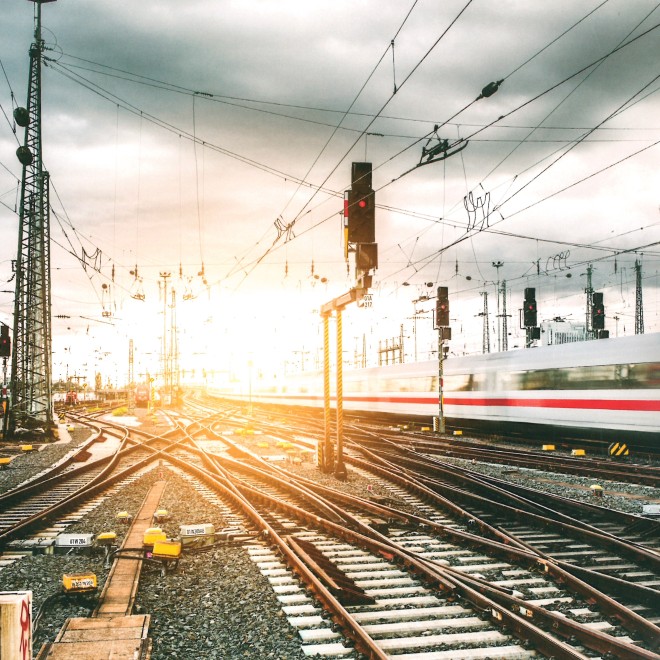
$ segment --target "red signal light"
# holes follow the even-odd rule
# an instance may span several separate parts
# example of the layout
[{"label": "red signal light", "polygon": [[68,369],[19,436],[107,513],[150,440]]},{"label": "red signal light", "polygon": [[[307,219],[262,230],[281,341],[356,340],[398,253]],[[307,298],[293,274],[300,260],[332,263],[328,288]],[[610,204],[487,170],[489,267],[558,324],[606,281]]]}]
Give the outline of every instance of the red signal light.
[{"label": "red signal light", "polygon": [[360,201],[359,199],[358,205],[360,208],[364,208],[368,205],[367,204],[366,200],[362,199]]}]

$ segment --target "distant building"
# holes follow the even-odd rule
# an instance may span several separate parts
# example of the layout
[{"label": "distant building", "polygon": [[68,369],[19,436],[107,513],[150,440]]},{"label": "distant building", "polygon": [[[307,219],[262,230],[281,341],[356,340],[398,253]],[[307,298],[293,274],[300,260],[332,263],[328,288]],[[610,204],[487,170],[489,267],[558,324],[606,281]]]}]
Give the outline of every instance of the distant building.
[{"label": "distant building", "polygon": [[557,318],[550,321],[545,321],[541,323],[541,345],[545,346],[556,344],[561,344],[586,341],[587,337],[587,333],[586,324],[567,321]]}]

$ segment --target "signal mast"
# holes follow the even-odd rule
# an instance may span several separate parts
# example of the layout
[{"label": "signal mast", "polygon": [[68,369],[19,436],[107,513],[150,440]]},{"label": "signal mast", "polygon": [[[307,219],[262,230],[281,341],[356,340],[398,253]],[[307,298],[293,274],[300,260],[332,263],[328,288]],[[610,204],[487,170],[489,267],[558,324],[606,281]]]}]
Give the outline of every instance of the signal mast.
[{"label": "signal mast", "polygon": [[41,67],[44,42],[41,36],[41,5],[56,0],[29,0],[35,4],[35,24],[34,41],[30,47],[30,65],[27,108],[15,108],[14,117],[17,124],[25,129],[24,142],[17,150],[17,156],[23,167],[20,204],[14,309],[13,350],[11,365],[11,396],[8,412],[4,419],[4,434],[12,436],[18,427],[34,429],[41,428],[47,433],[52,432],[53,424],[51,370],[51,302],[50,273],[49,174],[43,169],[41,129]]}]

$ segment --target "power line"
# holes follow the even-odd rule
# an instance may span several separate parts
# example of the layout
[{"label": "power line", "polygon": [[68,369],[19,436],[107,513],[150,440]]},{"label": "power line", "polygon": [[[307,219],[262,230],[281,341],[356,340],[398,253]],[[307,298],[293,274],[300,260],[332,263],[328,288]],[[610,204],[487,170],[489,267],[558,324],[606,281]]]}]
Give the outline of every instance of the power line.
[{"label": "power line", "polygon": [[[77,69],[153,88],[189,96],[195,96],[210,103],[218,103],[292,120],[333,128],[337,125],[336,123],[324,122],[294,115],[275,112],[244,104],[250,103],[331,114],[338,114],[356,117],[373,117],[371,113],[341,110],[333,108],[286,103],[268,100],[223,95],[213,92],[195,90],[111,67],[107,65],[75,56],[64,52],[65,57],[87,62],[109,70],[127,73],[126,77],[88,67],[66,63],[50,58],[50,63],[56,63],[61,67],[75,75],[71,69]],[[437,123],[437,119],[406,117],[381,113],[379,118],[401,122],[429,124]],[[660,130],[660,126],[630,126],[632,127],[610,128],[604,127],[598,130],[607,131],[625,131]],[[552,131],[579,131],[588,130],[589,126],[559,126],[545,125],[542,129]],[[527,130],[536,128],[536,126],[497,123],[490,128],[503,129]],[[483,123],[476,124],[468,122],[457,124],[447,120],[443,125],[479,128],[484,127]],[[384,133],[384,137],[395,137],[405,139],[417,139],[418,136]],[[340,129],[349,132],[361,132],[361,130],[344,126]],[[231,101],[240,101],[243,103],[235,103]],[[505,80],[512,74],[507,74]]]},{"label": "power line", "polygon": [[[437,39],[407,75],[399,86],[389,97],[378,112],[372,118],[362,132],[345,153],[339,160],[336,165],[328,174],[321,184],[323,186],[346,158],[361,138],[368,130],[391,101],[396,94],[411,77],[421,64],[435,48],[441,40],[460,18],[467,9],[473,0],[468,1]],[[264,259],[273,248],[275,243],[254,263],[250,272]],[[289,226],[293,227],[300,218],[301,214],[309,203],[309,201],[303,207],[296,217],[292,220]]]}]

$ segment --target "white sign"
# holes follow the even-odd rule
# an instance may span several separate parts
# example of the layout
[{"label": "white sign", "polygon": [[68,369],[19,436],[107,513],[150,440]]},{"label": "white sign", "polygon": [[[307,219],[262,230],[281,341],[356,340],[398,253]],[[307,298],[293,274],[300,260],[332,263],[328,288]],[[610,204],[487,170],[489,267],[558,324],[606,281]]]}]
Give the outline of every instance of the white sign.
[{"label": "white sign", "polygon": [[371,308],[373,304],[373,294],[364,294],[364,295],[359,303],[359,307]]},{"label": "white sign", "polygon": [[88,547],[92,545],[93,541],[93,534],[61,534],[56,538],[55,543],[57,547]]},{"label": "white sign", "polygon": [[197,536],[209,536],[215,533],[214,524],[202,524],[198,525],[180,525],[180,537]]},{"label": "white sign", "polygon": [[78,579],[72,579],[71,584],[72,589],[87,589],[94,588],[95,584],[93,578],[89,577]]}]

